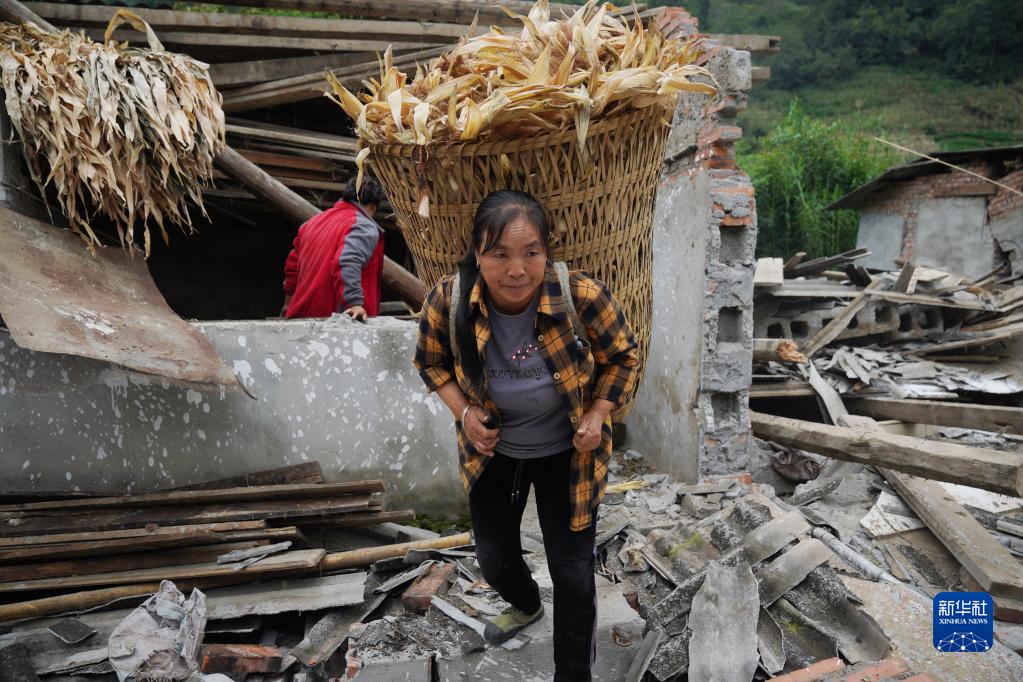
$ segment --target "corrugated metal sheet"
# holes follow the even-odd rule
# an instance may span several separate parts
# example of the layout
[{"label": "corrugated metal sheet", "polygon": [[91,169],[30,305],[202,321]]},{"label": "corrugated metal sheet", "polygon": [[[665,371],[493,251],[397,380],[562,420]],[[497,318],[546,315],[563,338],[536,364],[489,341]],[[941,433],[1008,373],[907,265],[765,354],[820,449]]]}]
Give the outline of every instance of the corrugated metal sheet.
[{"label": "corrugated metal sheet", "polygon": [[66,230],[59,229],[0,206],[0,313],[17,345],[36,351],[84,356],[114,363],[139,371],[187,381],[228,385],[238,383],[233,373],[203,334],[172,312],[153,281],[142,256],[131,257],[117,248],[100,249],[91,256],[79,238]]}]

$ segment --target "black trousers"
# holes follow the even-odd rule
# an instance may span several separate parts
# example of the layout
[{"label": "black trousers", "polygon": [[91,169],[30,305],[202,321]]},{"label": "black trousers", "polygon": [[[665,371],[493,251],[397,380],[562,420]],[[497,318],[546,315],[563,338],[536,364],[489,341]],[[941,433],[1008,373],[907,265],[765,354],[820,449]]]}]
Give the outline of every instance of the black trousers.
[{"label": "black trousers", "polygon": [[534,488],[538,515],[554,591],[554,653],[556,682],[588,682],[595,654],[596,594],[594,574],[595,562],[595,510],[592,524],[584,531],[570,531],[569,473],[572,450],[555,455],[531,460],[517,460],[496,453],[469,493],[470,509],[475,538],[477,558],[484,577],[503,599],[522,611],[533,614],[541,605],[538,587],[522,557],[520,525],[530,485]]}]

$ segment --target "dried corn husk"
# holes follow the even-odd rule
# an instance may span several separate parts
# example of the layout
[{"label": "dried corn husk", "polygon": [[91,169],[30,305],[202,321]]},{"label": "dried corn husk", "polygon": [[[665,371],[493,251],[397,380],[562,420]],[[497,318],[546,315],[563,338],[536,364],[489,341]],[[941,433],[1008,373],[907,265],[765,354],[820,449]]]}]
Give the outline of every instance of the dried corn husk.
[{"label": "dried corn husk", "polygon": [[[147,257],[151,248],[150,220],[160,229],[163,240],[168,240],[166,225],[173,224],[192,229],[186,201],[191,200],[204,212],[201,190],[213,177],[213,158],[223,149],[225,134],[221,97],[212,84],[205,65],[190,58],[165,51],[149,25],[123,8],[115,14],[107,30],[107,42],[103,45],[74,32],[46,33],[34,25],[0,24],[0,63],[7,111],[22,141],[22,148],[31,173],[41,192],[52,182],[71,227],[92,247],[100,243],[90,226],[90,217],[98,209],[115,222],[122,246],[130,248],[134,242],[136,224],[141,228]],[[108,37],[124,21],[148,35],[149,48],[137,48],[111,42]]]},{"label": "dried corn husk", "polygon": [[715,95],[716,89],[707,82],[694,82],[697,75],[712,83],[709,72],[693,64],[701,52],[696,41],[667,40],[654,28],[610,15],[614,6],[591,1],[561,21],[551,21],[548,0],[540,0],[522,20],[522,34],[508,35],[495,27],[486,35],[463,38],[452,51],[436,59],[427,71],[418,70],[412,81],[392,66],[390,50],[382,57],[380,78],[363,83],[367,91],[357,97],[328,72],[333,94],[327,93],[356,123],[357,134],[363,141],[426,145],[441,142],[512,139],[576,125],[581,146],[590,122],[629,109],[655,107],[664,113],[674,108],[677,92],[688,91]]}]

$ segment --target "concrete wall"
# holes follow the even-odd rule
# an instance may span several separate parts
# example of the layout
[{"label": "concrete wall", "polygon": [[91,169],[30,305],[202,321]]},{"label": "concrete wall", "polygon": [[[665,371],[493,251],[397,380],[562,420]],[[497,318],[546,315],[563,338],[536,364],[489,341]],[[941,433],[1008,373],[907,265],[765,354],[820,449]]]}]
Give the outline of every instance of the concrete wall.
[{"label": "concrete wall", "polygon": [[980,278],[991,272],[995,264],[994,242],[990,228],[986,223],[986,199],[982,197],[947,197],[921,200],[918,211],[915,253],[916,263],[949,271],[971,278]]},{"label": "concrete wall", "polygon": [[663,174],[659,186],[653,226],[654,261],[653,266],[653,325],[647,369],[634,408],[627,421],[629,428],[629,446],[637,449],[657,468],[683,480],[695,480],[699,474],[699,445],[701,436],[698,403],[700,390],[705,276],[703,265],[706,256],[708,225],[711,220],[709,179],[706,173],[695,174]]},{"label": "concrete wall", "polygon": [[396,509],[406,504],[424,514],[458,510],[462,500],[451,415],[437,397],[427,396],[411,362],[417,326],[408,321],[376,320],[364,326],[343,318],[319,321],[263,321],[196,323],[256,397],[255,401],[239,390],[188,386],[77,357],[30,352],[17,347],[5,332],[0,340],[0,489],[120,491],[165,488],[312,460],[321,462],[326,480],[337,481],[381,477],[388,483],[388,506]]},{"label": "concrete wall", "polygon": [[905,219],[901,214],[883,212],[871,209],[864,209],[860,215],[857,240],[857,248],[868,248],[872,253],[858,262],[865,267],[893,270],[899,268],[895,261],[900,255],[902,247]]}]

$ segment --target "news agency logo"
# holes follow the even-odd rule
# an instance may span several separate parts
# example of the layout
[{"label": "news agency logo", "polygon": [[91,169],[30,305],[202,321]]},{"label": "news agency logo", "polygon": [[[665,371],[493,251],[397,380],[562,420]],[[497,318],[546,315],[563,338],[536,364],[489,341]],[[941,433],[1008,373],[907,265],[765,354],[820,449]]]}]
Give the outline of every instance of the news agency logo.
[{"label": "news agency logo", "polygon": [[993,619],[994,607],[992,598],[987,592],[943,592],[936,595],[933,600],[933,644],[938,651],[951,653],[984,652],[990,649],[993,643]]}]

